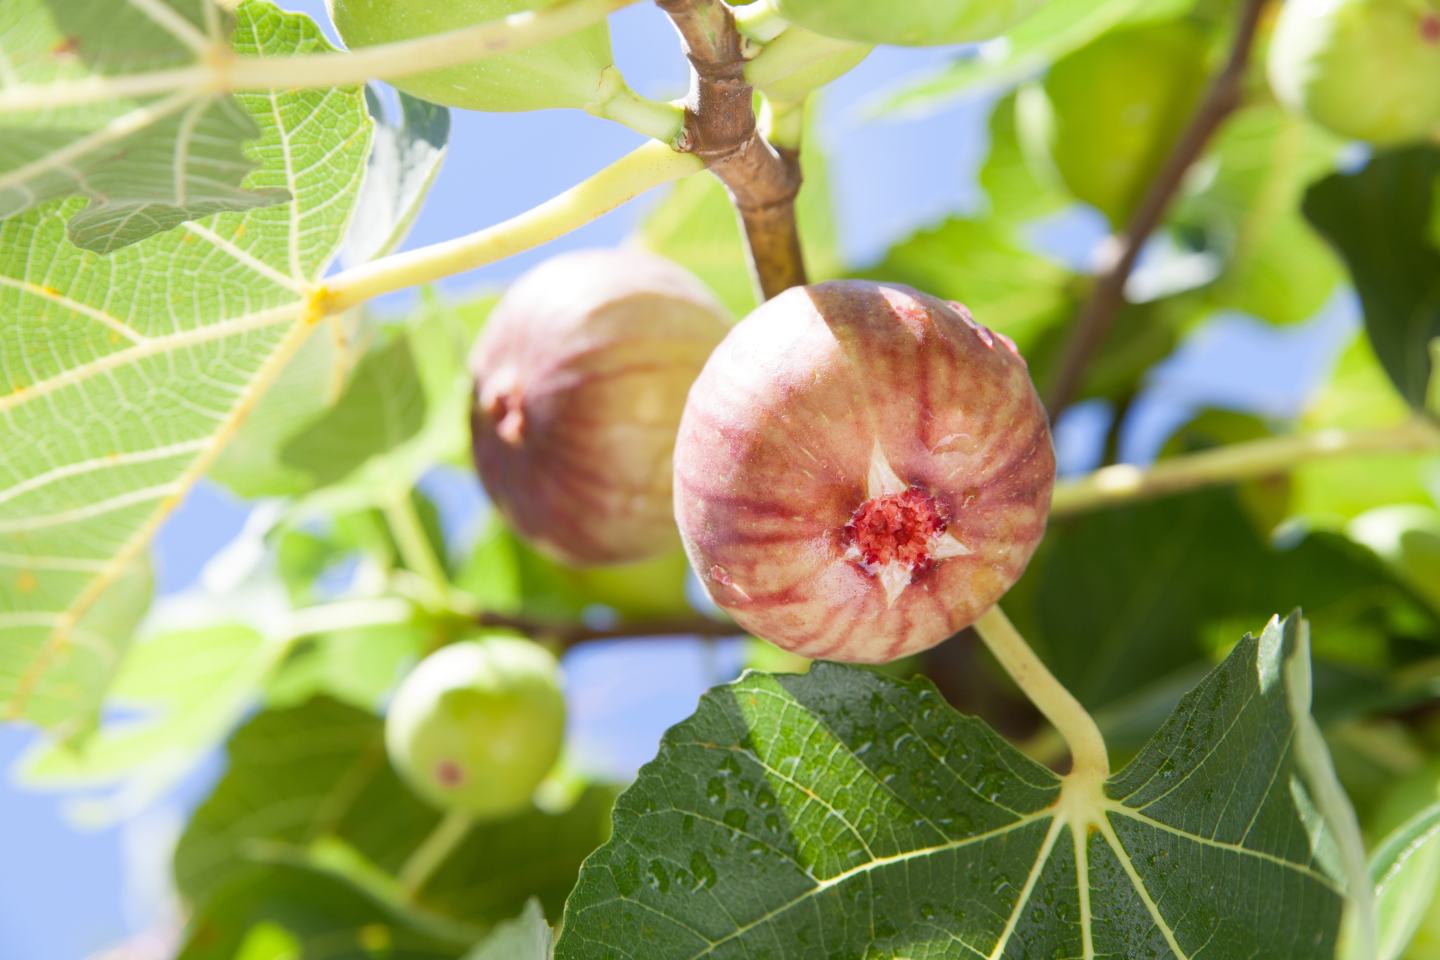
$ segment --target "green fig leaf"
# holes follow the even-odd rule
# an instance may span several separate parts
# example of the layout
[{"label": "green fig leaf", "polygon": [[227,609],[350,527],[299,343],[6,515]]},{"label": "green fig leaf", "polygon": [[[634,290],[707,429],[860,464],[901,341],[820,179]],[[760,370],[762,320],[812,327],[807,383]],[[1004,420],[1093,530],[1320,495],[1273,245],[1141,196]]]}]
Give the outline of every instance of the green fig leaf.
[{"label": "green fig leaf", "polygon": [[861,43],[880,43],[910,46],[927,46],[970,42],[992,38],[1031,15],[1044,4],[1044,0],[1003,0],[987,3],[968,0],[910,0],[902,5],[880,6],[868,0],[773,0],[774,7],[783,18],[821,35]]},{"label": "green fig leaf", "polygon": [[1053,0],[992,44],[987,44],[972,56],[955,59],[943,67],[906,80],[895,89],[882,92],[872,111],[910,115],[929,115],[952,106],[956,100],[1006,90],[1039,73],[1056,60],[1094,40],[1118,24],[1172,19],[1185,14],[1194,4],[1192,0]]},{"label": "green fig leaf", "polygon": [[399,122],[388,119],[375,86],[366,86],[366,104],[375,123],[374,137],[361,192],[339,257],[346,266],[362,263],[393,252],[403,242],[440,170],[446,155],[450,128],[450,110],[399,91]]},{"label": "green fig leaf", "polygon": [[550,960],[553,955],[553,933],[545,918],[544,911],[537,899],[531,897],[519,917],[499,923],[488,937],[467,954],[465,960]]},{"label": "green fig leaf", "polygon": [[338,403],[312,425],[294,436],[281,451],[281,463],[309,472],[320,486],[333,484],[360,467],[374,455],[384,453],[418,434],[425,421],[427,402],[407,337],[401,336],[388,346],[362,358]]},{"label": "green fig leaf", "polygon": [[1235,112],[1217,134],[1203,163],[1213,166],[1213,174],[1202,191],[1179,199],[1171,221],[1195,226],[1205,234],[1207,244],[1226,256],[1225,270],[1207,292],[1208,308],[1238,310],[1280,325],[1308,319],[1325,304],[1344,274],[1340,261],[1298,212],[1306,185],[1331,171],[1340,142],[1318,127],[1272,104],[1258,104]]},{"label": "green fig leaf", "polygon": [[461,956],[479,931],[444,922],[387,902],[346,877],[303,863],[275,862],[256,867],[238,875],[192,916],[177,960],[284,960],[302,957],[385,957],[389,960],[450,960]]},{"label": "green fig leaf", "polygon": [[1425,600],[1368,549],[1334,533],[1316,531],[1284,551],[1269,545],[1233,492],[1221,490],[1169,497],[1052,521],[1045,541],[1022,578],[1003,601],[1004,608],[1052,671],[1088,707],[1106,706],[1222,652],[1235,635],[1260,628],[1271,609],[1303,605],[1316,628],[1317,656],[1377,671],[1392,667],[1390,644],[1396,618],[1416,624],[1412,640],[1440,642],[1440,618],[1430,611]]},{"label": "green fig leaf", "polygon": [[[117,99],[83,107],[62,107],[0,117],[0,219],[14,217],[50,201],[76,195],[89,198],[89,205],[72,213],[65,226],[68,237],[75,245],[103,256],[196,219],[227,211],[245,211],[290,202],[291,194],[286,186],[262,186],[246,178],[261,163],[243,148],[262,133],[239,99],[195,86],[161,97]],[[7,61],[7,85],[111,76],[147,69],[176,68],[198,62],[197,46],[224,43],[235,22],[210,6],[210,0],[159,0],[149,12],[124,0],[15,0],[0,21],[0,47]]]},{"label": "green fig leaf", "polygon": [[[207,217],[104,256],[76,248],[65,239],[65,224],[85,203],[73,198],[42,205],[0,223],[0,321],[6,346],[0,359],[0,402],[6,465],[0,471],[0,563],[8,571],[0,582],[32,584],[31,590],[1,588],[0,702],[5,715],[53,726],[93,706],[118,660],[116,648],[76,631],[81,618],[144,548],[157,526],[211,463],[266,389],[316,326],[305,315],[311,291],[338,247],[360,183],[371,128],[358,88],[287,91],[237,96],[262,134],[254,147],[263,164],[250,177],[257,186],[292,184],[298,198],[284,205]],[[327,49],[313,21],[254,0],[237,7],[236,49],[247,54],[284,54]],[[80,685],[65,676],[65,665],[88,659],[97,648],[105,653]]]},{"label": "green fig leaf", "polygon": [[141,717],[109,722],[79,744],[50,746],[26,764],[25,781],[32,786],[51,789],[111,784],[149,766],[159,773],[194,762],[200,755],[221,743],[255,698],[260,682],[286,652],[287,644],[268,641],[249,627],[231,624],[159,634],[131,650],[110,690],[109,704],[141,713]]},{"label": "green fig leaf", "polygon": [[[597,100],[604,72],[613,65],[608,22],[600,21],[575,32],[536,45],[468,63],[391,79],[394,86],[416,97],[445,106],[474,110],[504,112],[564,108],[583,108]],[[399,0],[333,0],[327,5],[333,23],[348,47],[353,49],[446,32],[548,5],[538,0],[461,0],[421,7]]]},{"label": "green fig leaf", "polygon": [[[1316,527],[1334,529],[1363,512],[1382,506],[1403,503],[1430,505],[1434,502],[1430,490],[1440,456],[1422,452],[1374,453],[1365,457],[1322,459],[1299,464],[1292,472],[1291,512]],[[1361,430],[1396,426],[1413,414],[1377,358],[1370,338],[1361,332],[1340,359],[1330,380],[1302,417],[1300,428],[1308,433],[1328,429]]]},{"label": "green fig leaf", "polygon": [[[382,721],[369,712],[321,696],[299,707],[262,712],[237,731],[228,746],[228,774],[195,813],[175,852],[175,876],[180,892],[197,907],[224,897],[226,888],[253,872],[279,864],[299,864],[338,872],[386,902],[401,898],[398,876],[413,852],[441,822],[441,816],[402,786],[386,759]],[[604,840],[613,791],[592,786],[565,811],[554,815],[533,808],[514,816],[473,825],[415,893],[413,905],[433,917],[482,928],[516,915],[533,892],[556,918],[586,855]]]},{"label": "green fig leaf", "polygon": [[1366,328],[1377,357],[1403,397],[1415,410],[1423,410],[1431,372],[1429,342],[1440,334],[1440,252],[1429,242],[1428,233],[1432,194],[1440,165],[1440,148],[1418,147],[1376,155],[1362,170],[1352,174],[1333,174],[1308,189],[1303,206],[1305,215],[1339,252],[1348,268],[1364,309]]},{"label": "green fig leaf", "polygon": [[1102,211],[1117,231],[1125,225],[1184,128],[1206,82],[1207,37],[1189,21],[1179,20],[1128,27],[1108,33],[1055,62],[1042,85],[1049,105],[1047,129],[1033,131],[1033,139],[1047,141],[1052,161],[1074,195]]},{"label": "green fig leaf", "polygon": [[1418,812],[1383,839],[1370,857],[1370,877],[1376,888],[1377,960],[1397,960],[1404,952],[1435,900],[1440,881],[1440,801]]},{"label": "green fig leaf", "polygon": [[[328,335],[311,337],[262,398],[208,474],[244,498],[308,493],[319,481],[314,473],[284,460],[285,445],[331,411],[343,392],[368,338],[360,336],[363,310],[357,309],[327,320]],[[446,152],[449,129],[449,110],[400,93],[398,123],[388,119],[373,87],[366,86],[366,103],[373,123],[372,146],[357,202],[338,257],[343,266],[351,266],[390,253],[403,241],[439,171]]]},{"label": "green fig leaf", "polygon": [[613,839],[588,859],[567,907],[555,956],[593,960],[755,956],[781,949],[787,957],[886,956],[1239,957],[1331,958],[1339,955],[1342,933],[1363,945],[1371,934],[1372,904],[1359,832],[1309,712],[1308,629],[1298,615],[1271,622],[1259,640],[1248,636],[1179,706],[1144,751],[1105,782],[1066,781],[1020,754],[981,722],[953,712],[926,680],[903,682],[855,667],[818,663],[804,676],[749,675],[704,695],[697,713],[665,734],[659,753],[617,803]]}]

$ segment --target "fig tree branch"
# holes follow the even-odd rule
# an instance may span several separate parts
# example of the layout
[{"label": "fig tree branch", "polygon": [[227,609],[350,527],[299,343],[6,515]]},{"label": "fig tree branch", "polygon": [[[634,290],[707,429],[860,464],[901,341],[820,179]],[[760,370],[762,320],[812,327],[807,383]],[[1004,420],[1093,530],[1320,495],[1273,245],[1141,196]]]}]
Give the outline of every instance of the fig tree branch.
[{"label": "fig tree branch", "polygon": [[1052,377],[1045,400],[1052,422],[1074,398],[1080,388],[1089,363],[1104,340],[1115,317],[1123,305],[1125,285],[1145,241],[1161,222],[1185,175],[1224,120],[1243,103],[1242,85],[1260,15],[1267,0],[1245,0],[1226,64],[1217,75],[1123,231],[1109,238],[1102,252],[1102,264],[1091,295],[1075,319],[1058,368]]},{"label": "fig tree branch", "polygon": [[185,68],[39,84],[16,84],[0,89],[0,113],[34,111],[183,90],[214,93],[339,86],[462,64],[524,48],[581,30],[637,0],[561,0],[549,6],[439,34],[370,47],[354,52],[331,52],[278,57],[237,56],[225,42],[212,47],[199,63]]},{"label": "fig tree branch", "polygon": [[1127,501],[1287,472],[1304,461],[1374,453],[1440,452],[1440,426],[1424,418],[1418,417],[1390,429],[1358,431],[1327,430],[1298,436],[1277,437],[1245,442],[1163,460],[1146,469],[1128,463],[1109,466],[1074,480],[1057,482],[1051,508],[1051,517],[1072,515]]},{"label": "fig tree branch", "polygon": [[507,221],[469,235],[376,260],[335,275],[314,293],[310,314],[313,319],[344,310],[374,296],[439,279],[510,256],[570,232],[656,186],[702,170],[703,164],[696,156],[677,152],[659,141],[650,141],[581,183],[537,207]]},{"label": "fig tree branch", "polygon": [[589,641],[630,638],[687,636],[718,637],[744,636],[747,631],[732,623],[722,622],[699,616],[623,623],[611,628],[597,629],[580,624],[486,612],[481,612],[474,617],[479,626],[515,629],[533,639],[549,641],[566,648]]},{"label": "fig tree branch", "polygon": [[793,207],[801,184],[798,150],[773,148],[757,131],[752,86],[745,77],[747,41],[737,30],[731,9],[719,0],[655,0],[674,22],[692,67],[692,84],[686,104],[686,122],[679,149],[698,156],[726,187],[744,227],[752,269],[765,299],[807,281]]}]

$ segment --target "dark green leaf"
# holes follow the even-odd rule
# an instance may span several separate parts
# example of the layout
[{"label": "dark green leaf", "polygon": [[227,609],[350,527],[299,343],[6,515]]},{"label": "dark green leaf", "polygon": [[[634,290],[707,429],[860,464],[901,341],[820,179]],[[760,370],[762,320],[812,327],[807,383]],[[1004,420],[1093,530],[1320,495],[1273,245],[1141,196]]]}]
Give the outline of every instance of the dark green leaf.
[{"label": "dark green leaf", "polygon": [[[260,713],[230,740],[228,773],[208,800],[197,810],[174,855],[178,888],[197,908],[223,895],[224,888],[263,866],[292,863],[329,866],[380,896],[399,887],[394,877],[442,817],[412,795],[395,776],[385,756],[382,722],[371,713],[319,697],[300,707]],[[528,897],[536,894],[556,917],[585,857],[606,838],[612,790],[592,786],[565,812],[553,815],[532,808],[511,818],[475,824],[419,891],[415,905],[433,916],[483,927],[517,915]]]},{"label": "dark green leaf", "polygon": [[1422,624],[1418,638],[1440,642],[1440,624],[1417,595],[1368,550],[1334,533],[1315,532],[1291,549],[1280,551],[1265,543],[1230,491],[1210,491],[1099,511],[1076,518],[1054,521],[1036,558],[1002,605],[1064,684],[1087,706],[1097,707],[1126,696],[1224,650],[1233,636],[1261,627],[1271,610],[1304,606],[1316,627],[1317,656],[1380,669],[1391,665],[1390,641],[1396,629],[1395,610],[1404,611],[1406,623]]},{"label": "dark green leaf", "polygon": [[925,680],[906,683],[853,667],[817,663],[805,677],[752,674],[705,695],[695,716],[666,733],[659,754],[616,805],[614,838],[588,860],[566,912],[556,956],[589,960],[714,957],[1041,957],[1328,958],[1336,955],[1348,888],[1357,891],[1352,919],[1363,939],[1370,918],[1360,836],[1308,712],[1308,631],[1298,616],[1271,623],[1259,641],[1249,637],[1180,705],[1155,738],[1129,766],[1105,782],[1065,781],[1021,755],[977,720],[956,714]]},{"label": "dark green leaf", "polygon": [[245,871],[231,880],[192,919],[178,960],[251,960],[259,939],[300,948],[295,960],[450,960],[463,954],[471,938],[459,929],[454,930],[386,904],[340,877],[299,864],[275,863]]},{"label": "dark green leaf", "polygon": [[1429,344],[1440,332],[1440,252],[1429,241],[1429,226],[1436,177],[1440,174],[1440,149],[1423,146],[1377,155],[1361,170],[1352,174],[1333,174],[1307,190],[1303,212],[1342,254],[1361,299],[1369,338],[1382,365],[1408,403],[1417,410],[1424,407],[1430,375]]},{"label": "dark green leaf", "polygon": [[558,920],[585,858],[607,839],[616,790],[608,787],[590,787],[561,815],[550,815],[534,809],[508,819],[478,823],[417,894],[416,903],[436,913],[480,924],[491,924],[518,913],[530,897],[538,897],[547,916]]}]

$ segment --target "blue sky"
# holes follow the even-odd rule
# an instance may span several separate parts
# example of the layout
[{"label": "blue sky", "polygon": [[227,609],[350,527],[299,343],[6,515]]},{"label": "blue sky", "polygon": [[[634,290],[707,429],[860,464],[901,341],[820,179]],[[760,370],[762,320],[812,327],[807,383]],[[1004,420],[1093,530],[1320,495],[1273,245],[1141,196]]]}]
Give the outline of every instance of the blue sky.
[{"label": "blue sky", "polygon": [[[74,828],[64,817],[65,796],[30,793],[0,783],[0,847],[6,853],[0,874],[0,960],[77,960],[151,923],[162,900],[166,849],[189,806],[202,797],[221,769],[218,761],[197,772],[176,793],[120,825],[93,832]],[[855,267],[879,259],[890,243],[951,213],[973,209],[980,200],[974,175],[988,148],[985,126],[989,103],[965,103],[924,119],[866,121],[859,106],[879,88],[955,54],[954,49],[904,50],[882,48],[827,91],[820,130],[833,155],[832,176],[843,252]],[[448,160],[406,246],[415,247],[461,235],[520,213],[574,184],[641,143],[638,134],[573,110],[509,115],[455,113]],[[1341,294],[1311,323],[1280,331],[1242,316],[1220,317],[1159,367],[1123,452],[1132,459],[1147,459],[1193,407],[1210,404],[1281,414],[1292,411],[1356,328],[1354,298]],[[569,659],[573,713],[586,738],[571,744],[617,771],[631,770],[650,755],[661,729],[689,713],[700,690],[732,673],[739,659],[733,649],[705,652],[692,643],[592,645]],[[250,508],[217,488],[202,484],[170,519],[155,544],[163,592],[188,587],[204,562],[240,531]],[[641,3],[611,18],[616,58],[634,88],[654,98],[682,96],[688,72],[671,28],[653,4]],[[653,201],[643,198],[549,245],[442,282],[450,293],[502,284],[541,260],[563,250],[621,242]],[[1064,468],[1087,469],[1110,415],[1102,403],[1080,406],[1056,431]],[[1046,239],[1046,248],[1060,258],[1084,263],[1099,232],[1082,209]],[[34,737],[28,730],[0,726],[0,764],[8,769]],[[460,479],[454,512],[473,511],[476,491],[465,492]],[[290,3],[325,23],[323,2]],[[407,295],[389,297],[388,308],[402,310]]]}]

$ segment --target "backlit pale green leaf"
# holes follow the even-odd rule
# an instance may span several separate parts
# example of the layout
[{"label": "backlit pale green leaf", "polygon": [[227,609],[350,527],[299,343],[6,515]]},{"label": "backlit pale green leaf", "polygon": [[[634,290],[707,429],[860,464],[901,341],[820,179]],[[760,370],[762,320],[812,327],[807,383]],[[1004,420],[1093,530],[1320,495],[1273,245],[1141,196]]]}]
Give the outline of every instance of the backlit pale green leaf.
[{"label": "backlit pale green leaf", "polygon": [[1376,887],[1376,914],[1378,939],[1377,960],[1393,960],[1402,955],[1431,906],[1440,883],[1440,825],[1440,803],[1435,803],[1420,811],[1386,837],[1371,855],[1370,868],[1371,878]]},{"label": "backlit pale green leaf", "polygon": [[[85,689],[60,691],[55,669],[89,642],[75,632],[77,623],[147,543],[158,524],[216,458],[246,415],[313,331],[306,303],[340,242],[366,157],[370,124],[358,88],[238,96],[262,134],[252,147],[263,165],[249,177],[254,186],[286,186],[297,199],[283,205],[210,217],[103,256],[76,248],[65,237],[66,223],[84,204],[75,198],[46,204],[0,223],[0,443],[7,452],[0,464],[0,598],[0,696],[6,714],[53,726],[94,700],[106,677],[96,670]],[[248,54],[279,54],[324,49],[324,39],[311,20],[254,0],[237,8],[236,48]],[[101,659],[113,660],[118,647],[101,644]]]},{"label": "backlit pale green leaf", "polygon": [[1043,71],[1050,63],[1094,39],[1118,24],[1170,19],[1184,14],[1193,4],[1193,0],[1053,0],[1006,35],[983,45],[973,54],[959,58],[940,69],[904,82],[897,90],[886,92],[875,110],[923,116],[943,109],[959,98],[1002,91]]},{"label": "backlit pale green leaf", "polygon": [[[291,186],[242,183],[258,163],[242,146],[261,134],[258,125],[238,99],[194,84],[167,95],[143,98],[119,97],[97,105],[0,114],[0,218],[12,217],[52,200],[74,195],[90,198],[88,206],[71,214],[65,228],[73,244],[103,255],[193,220],[224,211],[243,211],[288,202]],[[196,63],[208,47],[224,44],[235,21],[206,0],[158,0],[150,6],[119,0],[12,0],[0,16],[0,57],[6,62],[7,85],[96,77]]]},{"label": "backlit pale green leaf", "polygon": [[339,402],[315,423],[292,438],[281,451],[282,463],[310,472],[321,485],[334,483],[362,465],[373,455],[387,451],[417,434],[425,421],[426,401],[407,338],[399,337],[392,345],[363,357]]},{"label": "backlit pale green leaf", "polygon": [[1336,255],[1298,212],[1299,202],[1306,186],[1332,169],[1339,141],[1316,125],[1273,104],[1260,104],[1239,111],[1220,129],[1198,171],[1205,188],[1177,202],[1176,220],[1202,228],[1209,244],[1226,255],[1226,267],[1207,295],[1210,306],[1244,311],[1273,323],[1294,323],[1309,317],[1326,302],[1344,273]]}]

